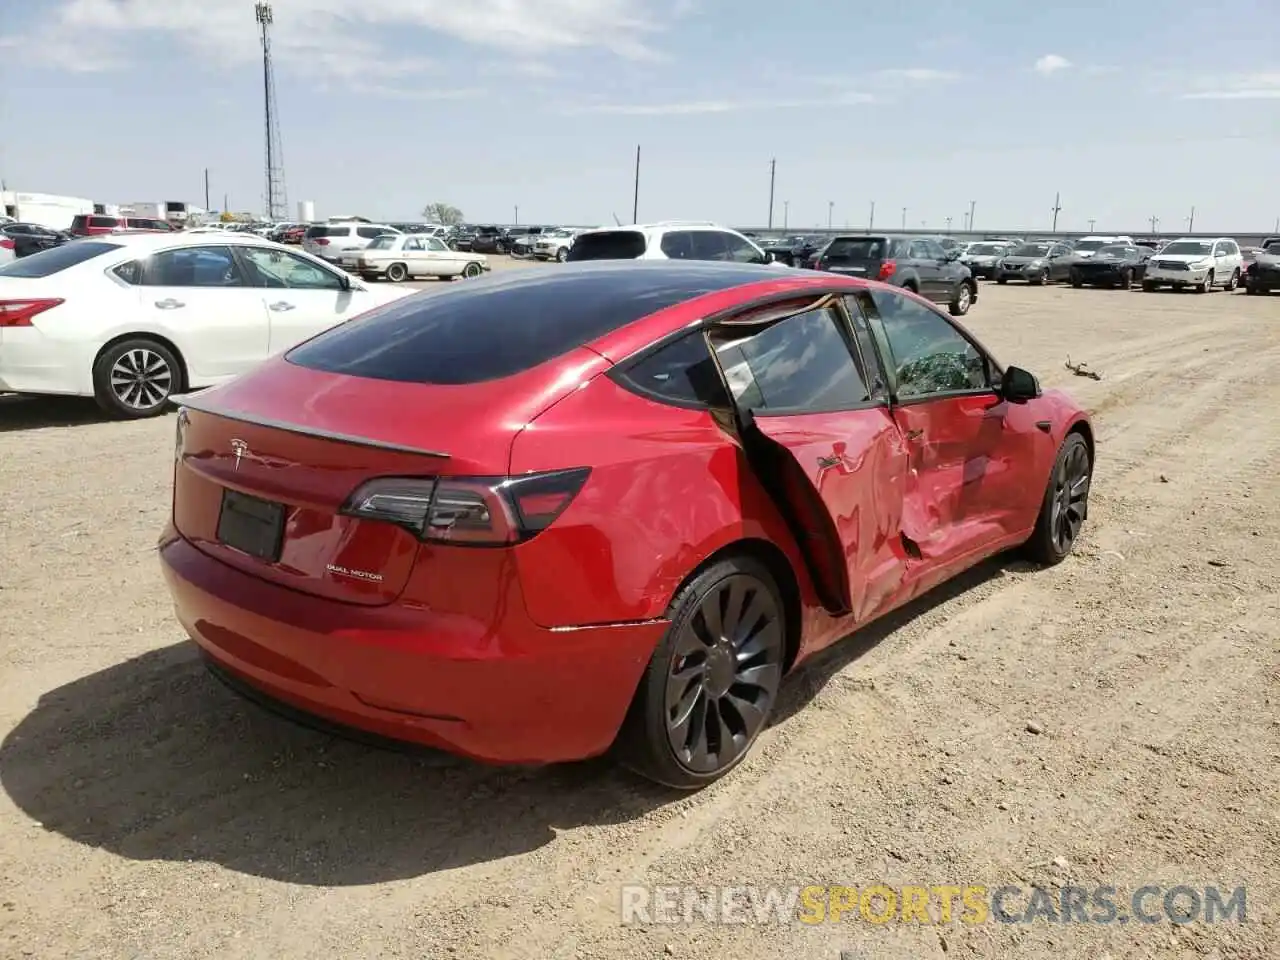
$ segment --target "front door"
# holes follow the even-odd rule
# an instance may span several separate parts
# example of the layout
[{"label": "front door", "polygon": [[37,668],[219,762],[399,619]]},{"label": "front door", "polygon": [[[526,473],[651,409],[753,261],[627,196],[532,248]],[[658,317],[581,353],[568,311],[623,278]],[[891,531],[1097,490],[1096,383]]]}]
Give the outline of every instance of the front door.
[{"label": "front door", "polygon": [[835,299],[824,299],[781,318],[750,315],[719,322],[706,332],[736,407],[738,430],[744,453],[793,533],[822,603],[833,616],[859,616],[873,599],[902,581],[905,562],[896,534],[906,458],[883,392],[876,394],[876,375],[869,375],[850,333],[847,317]]},{"label": "front door", "polygon": [[903,511],[903,529],[928,567],[934,570],[962,562],[1032,523],[1043,491],[1029,488],[1017,466],[1030,460],[1037,446],[1053,444],[1050,436],[1030,422],[1031,408],[1005,402],[996,391],[994,362],[944,315],[898,292],[877,290],[860,296],[892,367],[893,416],[906,441],[909,459]]},{"label": "front door", "polygon": [[352,285],[346,285],[339,274],[293,253],[271,248],[239,247],[251,285],[256,287],[270,319],[270,354],[279,353],[353,316],[369,306],[366,295]]},{"label": "front door", "polygon": [[461,273],[464,266],[465,256],[452,250],[441,240],[435,237],[428,237],[423,239],[423,243],[425,250],[425,256],[429,258],[430,268],[432,275],[440,277],[449,277]]},{"label": "front door", "polygon": [[138,291],[140,312],[150,328],[166,336],[178,346],[187,367],[189,386],[198,387],[245,372],[269,355],[269,325],[259,292],[248,286],[244,272],[229,246],[212,244],[157,252],[145,262]]}]

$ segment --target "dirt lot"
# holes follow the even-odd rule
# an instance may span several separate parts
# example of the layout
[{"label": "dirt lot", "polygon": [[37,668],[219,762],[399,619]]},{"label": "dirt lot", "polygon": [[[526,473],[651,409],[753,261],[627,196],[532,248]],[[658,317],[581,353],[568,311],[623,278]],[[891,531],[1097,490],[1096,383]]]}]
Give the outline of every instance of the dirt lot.
[{"label": "dirt lot", "polygon": [[[671,797],[601,762],[537,771],[483,769],[453,760],[382,752],[301,729],[242,702],[205,675],[170,615],[152,547],[168,508],[173,420],[102,424],[81,404],[0,402],[0,786],[0,958],[438,958],[836,957],[842,948],[862,957],[1275,957],[1280,933],[1280,551],[1280,298],[985,287],[969,323],[999,355],[1074,391],[1096,414],[1100,448],[1091,515],[1079,553],[1052,571],[992,562],[792,677],[778,719],[735,775],[696,796]],[[869,924],[620,926],[620,884],[872,884],[966,884],[1248,887],[1244,925]],[[1102,381],[1074,377],[1063,368],[1068,355],[1101,371]]]}]

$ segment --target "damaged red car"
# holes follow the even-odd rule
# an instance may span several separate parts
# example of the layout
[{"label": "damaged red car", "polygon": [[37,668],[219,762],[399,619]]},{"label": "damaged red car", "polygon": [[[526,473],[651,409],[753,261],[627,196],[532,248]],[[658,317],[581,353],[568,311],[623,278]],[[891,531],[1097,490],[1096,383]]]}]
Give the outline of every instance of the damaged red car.
[{"label": "damaged red car", "polygon": [[327,331],[226,385],[183,399],[178,418],[172,518],[158,548],[178,617],[218,675],[250,695],[327,722],[503,764],[565,761],[610,751],[643,775],[678,788],[698,788],[734,768],[770,720],[784,675],[800,661],[992,554],[1017,547],[1049,565],[1069,554],[1086,518],[1095,442],[1088,416],[1062,392],[1043,391],[1031,372],[1001,364],[964,327],[909,291],[838,275],[732,264],[603,262],[500,275],[400,300]]}]

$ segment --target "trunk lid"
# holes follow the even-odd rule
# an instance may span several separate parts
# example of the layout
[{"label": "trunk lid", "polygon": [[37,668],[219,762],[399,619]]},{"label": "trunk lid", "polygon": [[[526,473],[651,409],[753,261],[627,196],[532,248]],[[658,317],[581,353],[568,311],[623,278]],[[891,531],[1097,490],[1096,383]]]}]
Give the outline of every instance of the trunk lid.
[{"label": "trunk lid", "polygon": [[[364,606],[394,602],[407,584],[421,544],[413,533],[389,522],[349,517],[340,511],[359,486],[379,477],[503,476],[508,472],[512,440],[525,424],[610,364],[594,352],[580,348],[555,361],[501,380],[455,386],[378,380],[307,369],[279,358],[224,386],[184,398],[179,420],[174,481],[173,521],[178,532],[202,552],[246,573],[309,594]],[[566,377],[566,364],[578,375]]]}]

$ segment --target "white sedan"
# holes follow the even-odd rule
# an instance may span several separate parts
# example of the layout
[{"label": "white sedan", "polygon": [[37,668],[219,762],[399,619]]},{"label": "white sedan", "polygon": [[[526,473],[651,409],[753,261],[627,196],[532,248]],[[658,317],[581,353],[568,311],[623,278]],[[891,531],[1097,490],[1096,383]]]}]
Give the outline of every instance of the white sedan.
[{"label": "white sedan", "polygon": [[383,277],[396,282],[412,279],[430,277],[451,279],[456,277],[475,278],[491,268],[484,254],[453,250],[439,237],[421,234],[380,235],[359,252],[353,270],[366,279]]},{"label": "white sedan", "polygon": [[0,392],[94,397],[105,411],[124,419],[162,414],[170,395],[212,386],[245,372],[263,360],[356,315],[409,294],[411,290],[368,287],[312,256],[249,234],[227,232],[219,234],[125,234],[83,238],[0,266]]}]

